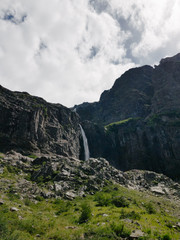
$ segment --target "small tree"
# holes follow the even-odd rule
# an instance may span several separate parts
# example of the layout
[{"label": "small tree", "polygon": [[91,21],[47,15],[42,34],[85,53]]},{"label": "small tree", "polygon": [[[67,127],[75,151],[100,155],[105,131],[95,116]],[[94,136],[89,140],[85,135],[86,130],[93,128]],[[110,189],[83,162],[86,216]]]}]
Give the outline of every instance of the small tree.
[{"label": "small tree", "polygon": [[86,203],[83,203],[81,206],[81,214],[79,218],[79,223],[81,224],[87,222],[91,217],[91,213],[92,211],[90,205]]}]

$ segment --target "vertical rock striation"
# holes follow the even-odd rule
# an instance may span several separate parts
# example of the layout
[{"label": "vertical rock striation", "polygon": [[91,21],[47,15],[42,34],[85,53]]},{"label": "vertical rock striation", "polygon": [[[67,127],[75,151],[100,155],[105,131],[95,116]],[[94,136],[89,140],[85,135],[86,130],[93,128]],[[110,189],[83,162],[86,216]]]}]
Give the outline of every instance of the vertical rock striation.
[{"label": "vertical rock striation", "polygon": [[12,92],[0,86],[0,147],[1,151],[7,151],[13,149],[20,152],[33,153],[55,153],[59,155],[69,156],[79,158],[80,152],[80,145],[79,138],[80,140],[79,118],[76,113],[73,112],[69,109],[59,104],[50,104],[41,98],[32,96],[24,92]]}]

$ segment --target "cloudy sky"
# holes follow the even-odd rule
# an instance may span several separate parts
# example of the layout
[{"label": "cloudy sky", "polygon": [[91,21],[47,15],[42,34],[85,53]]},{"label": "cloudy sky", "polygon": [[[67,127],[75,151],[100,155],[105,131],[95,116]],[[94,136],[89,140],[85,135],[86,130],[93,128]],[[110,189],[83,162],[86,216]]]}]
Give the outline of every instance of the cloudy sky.
[{"label": "cloudy sky", "polygon": [[132,67],[148,64],[153,65],[158,63],[161,58],[174,55],[180,51],[180,0],[123,0],[0,0],[0,84],[12,90],[26,91],[34,95],[40,96],[51,102],[60,103],[68,107],[87,101],[97,101],[102,91],[111,87],[115,80],[125,71]]}]

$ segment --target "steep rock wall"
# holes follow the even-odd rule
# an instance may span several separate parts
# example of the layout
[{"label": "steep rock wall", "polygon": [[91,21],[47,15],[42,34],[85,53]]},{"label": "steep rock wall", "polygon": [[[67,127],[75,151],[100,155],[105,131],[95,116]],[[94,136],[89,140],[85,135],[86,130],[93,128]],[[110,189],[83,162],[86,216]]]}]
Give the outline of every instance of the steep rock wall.
[{"label": "steep rock wall", "polygon": [[7,151],[13,149],[22,152],[33,153],[31,152],[40,153],[55,153],[61,155],[79,158],[80,152],[80,140],[79,118],[76,113],[73,112],[69,109],[59,104],[51,104],[42,99],[43,98],[34,97],[24,92],[12,92],[0,86],[0,147],[1,151]]}]

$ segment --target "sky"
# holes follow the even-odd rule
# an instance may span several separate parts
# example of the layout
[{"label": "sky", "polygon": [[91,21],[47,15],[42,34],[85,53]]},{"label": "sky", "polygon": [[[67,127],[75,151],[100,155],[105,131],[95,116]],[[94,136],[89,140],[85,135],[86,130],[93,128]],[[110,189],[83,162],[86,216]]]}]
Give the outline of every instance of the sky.
[{"label": "sky", "polygon": [[60,103],[68,107],[85,102],[91,102],[98,101],[101,93],[106,89],[111,88],[115,80],[127,70],[130,68],[148,64],[152,66],[159,63],[160,59],[168,56],[172,56],[180,52],[180,0],[174,0],[60,0],[0,0],[0,84],[9,89],[15,91],[26,91],[33,95],[39,96],[50,102],[56,103]]}]

